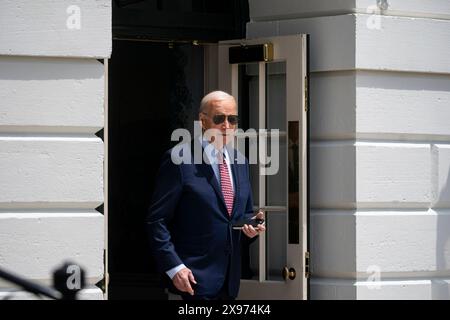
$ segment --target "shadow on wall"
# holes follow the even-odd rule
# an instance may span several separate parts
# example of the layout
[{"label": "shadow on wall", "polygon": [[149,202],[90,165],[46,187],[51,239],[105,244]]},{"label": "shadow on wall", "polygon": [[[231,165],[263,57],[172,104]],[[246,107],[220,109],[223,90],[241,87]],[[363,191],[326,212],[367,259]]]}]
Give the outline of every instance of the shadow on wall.
[{"label": "shadow on wall", "polygon": [[79,59],[75,58],[67,59],[58,59],[50,57],[13,57],[3,56],[0,62],[0,80],[64,80],[68,79],[72,80],[101,79],[104,75],[104,66],[99,62],[92,59]]},{"label": "shadow on wall", "polygon": [[[436,204],[437,210],[440,211],[436,220],[437,225],[436,248],[436,269],[447,274],[450,269],[450,216],[448,207],[450,203],[450,169],[449,167],[447,178],[445,182],[445,186],[441,189],[438,200]],[[446,300],[450,299],[450,280],[447,275],[445,278],[433,280],[431,284],[432,292],[432,300]]]}]

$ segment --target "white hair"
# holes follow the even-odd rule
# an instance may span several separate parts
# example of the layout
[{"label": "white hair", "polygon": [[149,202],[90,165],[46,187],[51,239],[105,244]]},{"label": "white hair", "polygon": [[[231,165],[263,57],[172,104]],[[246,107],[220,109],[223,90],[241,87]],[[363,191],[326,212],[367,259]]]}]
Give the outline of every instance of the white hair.
[{"label": "white hair", "polygon": [[209,105],[212,101],[231,100],[232,100],[236,103],[235,98],[231,95],[223,91],[212,91],[203,97],[200,104],[199,113],[206,113]]}]

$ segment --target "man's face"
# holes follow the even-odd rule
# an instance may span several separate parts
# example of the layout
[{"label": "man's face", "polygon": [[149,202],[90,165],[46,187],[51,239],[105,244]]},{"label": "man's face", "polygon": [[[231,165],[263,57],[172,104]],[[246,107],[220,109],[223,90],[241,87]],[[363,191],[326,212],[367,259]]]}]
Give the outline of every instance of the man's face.
[{"label": "man's face", "polygon": [[[206,113],[200,113],[200,118],[204,130],[213,129],[219,130],[222,137],[223,146],[229,143],[233,138],[237,123],[231,124],[228,116],[237,116],[237,108],[236,104],[233,99],[228,99],[224,100],[214,100],[209,103]],[[215,123],[214,119],[215,120],[222,120],[223,116],[227,116],[222,123]]]}]

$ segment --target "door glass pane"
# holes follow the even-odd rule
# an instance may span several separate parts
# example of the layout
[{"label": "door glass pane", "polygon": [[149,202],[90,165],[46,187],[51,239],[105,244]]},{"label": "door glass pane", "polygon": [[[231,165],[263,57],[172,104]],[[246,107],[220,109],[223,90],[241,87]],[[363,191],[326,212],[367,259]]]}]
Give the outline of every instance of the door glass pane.
[{"label": "door glass pane", "polygon": [[[286,61],[281,62],[268,63],[266,66],[266,115],[267,129],[271,130],[275,129],[279,129],[279,136],[273,135],[267,138],[267,155],[273,159],[268,165],[272,170],[266,170],[267,173],[277,173],[266,176],[266,206],[287,206],[287,173],[286,124],[287,120],[286,115]],[[278,139],[278,148],[275,148],[277,142],[273,139]]]},{"label": "door glass pane", "polygon": [[299,139],[299,121],[289,121],[288,128],[288,169],[289,174],[288,175],[288,212],[289,234],[288,238],[289,244],[299,244],[300,240],[299,198],[300,183],[299,178],[299,150],[300,146]]},{"label": "door glass pane", "polygon": [[286,211],[271,212],[269,210],[266,214],[266,224],[267,228],[266,235],[266,279],[274,281],[284,281],[282,277],[282,269],[286,266],[287,258],[286,260],[287,252],[287,220]]},{"label": "door glass pane", "polygon": [[266,120],[268,129],[278,129],[284,132],[286,131],[286,64],[285,60],[280,62],[268,63],[266,65]]},{"label": "door glass pane", "polygon": [[266,206],[278,206],[287,207],[287,186],[288,182],[287,175],[287,153],[286,136],[283,135],[279,137],[278,136],[279,142],[273,141],[271,137],[267,139],[267,154],[271,159],[266,168],[266,173],[274,173],[276,174],[266,175]]},{"label": "door glass pane", "polygon": [[258,87],[259,83],[259,68],[258,63],[250,63],[248,64],[242,64],[237,67],[239,72],[238,79],[239,82],[238,87],[239,94],[238,101],[239,127],[245,130],[251,128],[258,129],[258,123],[259,93]]},{"label": "door glass pane", "polygon": [[[258,63],[240,64],[238,70],[238,90],[239,94],[238,99],[239,128],[248,134],[250,130],[254,129],[256,133],[259,127],[259,67]],[[255,135],[253,139],[247,138],[238,138],[239,140],[237,144],[238,149],[246,156],[250,164],[250,180],[252,188],[253,202],[255,207],[259,207],[259,167],[257,161],[257,142]],[[247,237],[243,236],[241,255],[242,267],[241,279],[259,279],[259,240],[249,241]]]},{"label": "door glass pane", "polygon": [[[243,64],[238,67],[239,73],[238,77],[239,85],[238,107],[239,121],[239,128],[241,129],[247,134],[253,129],[258,131],[259,111],[259,68],[258,63],[251,63],[247,64]],[[237,137],[239,140],[237,144],[238,149],[246,156],[250,164],[250,179],[252,187],[254,205],[258,207],[259,197],[259,169],[257,163],[257,146],[256,139],[242,138]]]},{"label": "door glass pane", "polygon": [[[287,121],[286,112],[286,62],[276,62],[266,64],[266,126],[270,133],[266,139],[267,151],[267,155],[270,159],[266,167],[266,206],[278,206],[277,212],[268,210],[266,214],[267,227],[266,238],[266,279],[274,281],[283,281],[282,274],[282,270],[286,266],[287,244],[287,151],[286,123]],[[273,129],[279,130],[277,135]]]}]

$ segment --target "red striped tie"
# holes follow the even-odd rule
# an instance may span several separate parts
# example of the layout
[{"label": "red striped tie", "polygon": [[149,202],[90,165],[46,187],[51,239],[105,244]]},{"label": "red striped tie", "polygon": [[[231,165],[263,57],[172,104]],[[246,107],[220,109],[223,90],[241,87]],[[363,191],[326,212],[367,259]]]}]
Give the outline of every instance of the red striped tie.
[{"label": "red striped tie", "polygon": [[219,163],[220,179],[221,187],[225,202],[229,216],[231,216],[232,212],[234,199],[234,195],[232,187],[229,173],[227,165],[223,156],[219,154]]}]

